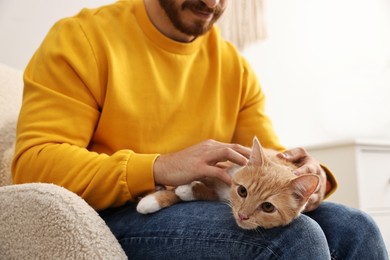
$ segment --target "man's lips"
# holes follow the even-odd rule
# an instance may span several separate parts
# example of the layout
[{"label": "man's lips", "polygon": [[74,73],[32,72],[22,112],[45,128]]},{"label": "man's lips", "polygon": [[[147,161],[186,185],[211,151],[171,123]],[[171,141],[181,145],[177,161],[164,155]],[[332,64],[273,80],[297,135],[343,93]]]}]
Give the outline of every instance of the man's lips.
[{"label": "man's lips", "polygon": [[191,9],[192,13],[196,15],[198,17],[205,20],[209,20],[212,19],[212,18],[214,14],[213,12],[206,11],[195,9]]}]

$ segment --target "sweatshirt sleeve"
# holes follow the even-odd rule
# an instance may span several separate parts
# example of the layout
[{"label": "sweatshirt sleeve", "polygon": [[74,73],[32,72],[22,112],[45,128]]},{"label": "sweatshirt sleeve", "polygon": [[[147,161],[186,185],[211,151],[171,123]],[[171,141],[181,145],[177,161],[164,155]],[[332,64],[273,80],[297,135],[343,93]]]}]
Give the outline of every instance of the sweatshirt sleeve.
[{"label": "sweatshirt sleeve", "polygon": [[[42,44],[32,58],[24,73],[24,89],[23,100],[17,127],[17,139],[15,155],[12,168],[14,183],[39,182],[55,183],[70,190],[81,196],[95,209],[103,209],[108,207],[119,206],[143,193],[154,189],[153,164],[158,154],[137,154],[130,150],[121,150],[111,154],[97,153],[88,150],[88,146],[93,136],[104,100],[106,75],[100,72],[103,65],[98,63],[93,48],[77,20],[70,18],[58,22],[49,32]],[[145,174],[136,174],[139,169]]]},{"label": "sweatshirt sleeve", "polygon": [[239,114],[237,120],[237,124],[234,136],[233,141],[250,147],[254,136],[256,136],[264,147],[280,151],[286,150],[282,145],[281,145],[273,127],[272,123],[265,110],[265,96],[254,72],[247,61],[243,58],[241,59],[242,65],[242,85],[241,104]]}]

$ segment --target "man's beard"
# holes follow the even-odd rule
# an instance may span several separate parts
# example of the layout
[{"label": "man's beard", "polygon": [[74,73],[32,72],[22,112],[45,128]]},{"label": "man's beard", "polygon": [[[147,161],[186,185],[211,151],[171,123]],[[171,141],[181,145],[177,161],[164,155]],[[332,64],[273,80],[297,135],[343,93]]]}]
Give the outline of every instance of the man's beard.
[{"label": "man's beard", "polygon": [[[209,31],[222,14],[224,9],[220,4],[212,9],[205,4],[199,0],[188,0],[184,2],[181,6],[177,6],[175,0],[159,0],[160,5],[165,11],[170,20],[176,29],[187,35],[196,37],[205,33]],[[180,13],[186,9],[193,10],[204,12],[213,13],[213,16],[211,20],[207,22],[203,22],[200,20],[196,21],[192,24],[186,23],[181,19]]]}]

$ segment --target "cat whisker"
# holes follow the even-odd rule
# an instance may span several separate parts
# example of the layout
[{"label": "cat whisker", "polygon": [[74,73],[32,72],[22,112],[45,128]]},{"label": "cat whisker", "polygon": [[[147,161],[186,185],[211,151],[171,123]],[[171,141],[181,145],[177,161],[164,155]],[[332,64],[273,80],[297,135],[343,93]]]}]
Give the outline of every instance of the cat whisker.
[{"label": "cat whisker", "polygon": [[231,209],[232,207],[232,203],[229,201],[223,201],[223,203],[230,207]]},{"label": "cat whisker", "polygon": [[255,221],[247,220],[246,219],[246,223],[256,226],[257,227],[253,230],[257,230],[259,228],[257,223]]},{"label": "cat whisker", "polygon": [[259,226],[255,229],[256,233],[258,233],[259,235],[263,235],[262,231],[263,229],[263,228]]}]

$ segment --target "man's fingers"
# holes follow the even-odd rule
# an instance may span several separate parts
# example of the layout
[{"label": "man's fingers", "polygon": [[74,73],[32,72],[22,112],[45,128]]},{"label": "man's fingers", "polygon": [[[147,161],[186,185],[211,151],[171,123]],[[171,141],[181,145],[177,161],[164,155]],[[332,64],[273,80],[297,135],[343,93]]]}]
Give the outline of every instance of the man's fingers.
[{"label": "man's fingers", "polygon": [[306,164],[293,171],[294,174],[298,176],[305,174],[317,174],[318,170],[316,166],[317,165],[311,164]]},{"label": "man's fingers", "polygon": [[233,143],[224,143],[213,140],[209,140],[209,144],[219,146],[215,149],[217,150],[222,149],[230,149],[240,154],[249,159],[249,158],[251,154],[251,149],[248,147],[243,146],[239,144]]},{"label": "man's fingers", "polygon": [[314,193],[316,194],[312,194],[309,199],[304,210],[304,212],[309,212],[314,210],[320,205],[321,201],[321,197],[318,194]]},{"label": "man's fingers", "polygon": [[247,147],[237,144],[231,144],[230,143],[229,148],[239,153],[248,159],[250,158],[251,153],[251,149]]},{"label": "man's fingers", "polygon": [[207,177],[217,178],[218,179],[230,186],[231,184],[231,177],[228,172],[227,169],[225,169],[215,166],[210,166],[206,169],[207,171]]},{"label": "man's fingers", "polygon": [[282,159],[284,159],[291,162],[295,162],[308,155],[305,149],[303,148],[295,148],[286,151],[282,153],[277,154],[278,157]]},{"label": "man's fingers", "polygon": [[240,153],[232,149],[227,147],[222,148],[210,151],[208,155],[209,164],[214,166],[215,165],[220,162],[227,161],[231,161],[231,162],[242,166],[246,165],[248,161],[247,157],[246,157]]}]

